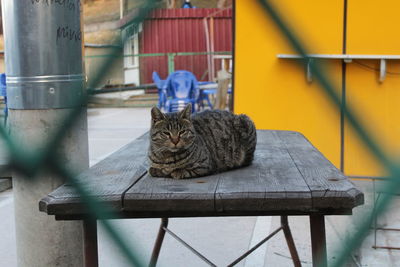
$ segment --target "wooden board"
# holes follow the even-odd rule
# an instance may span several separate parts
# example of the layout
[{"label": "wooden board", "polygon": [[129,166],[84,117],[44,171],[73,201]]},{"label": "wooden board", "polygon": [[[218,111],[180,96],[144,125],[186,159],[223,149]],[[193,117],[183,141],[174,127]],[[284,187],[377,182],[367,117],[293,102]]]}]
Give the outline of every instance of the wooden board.
[{"label": "wooden board", "polygon": [[275,131],[258,131],[257,144],[257,148],[255,154],[255,160],[251,166],[225,173],[221,173],[218,188],[216,192],[216,201],[218,210],[222,212],[226,211],[241,210],[246,211],[257,210],[262,211],[283,210],[308,210],[312,207],[311,202],[311,192],[299,171],[296,167],[287,151],[285,146],[281,141]]},{"label": "wooden board", "polygon": [[164,212],[171,212],[190,211],[207,212],[216,210],[214,201],[215,193],[218,182],[218,176],[210,176],[199,178],[179,180],[168,178],[154,178],[147,174],[136,184],[126,192],[124,200],[124,210],[128,211],[143,212],[141,211]]},{"label": "wooden board", "polygon": [[363,195],[359,190],[355,188],[354,184],[335,167],[301,134],[296,132],[281,131],[277,133],[279,137],[286,146],[291,157],[304,178],[312,193],[313,204],[313,208],[317,209],[326,208],[334,208],[338,209],[343,208],[351,208],[363,204],[364,200]]},{"label": "wooden board", "polygon": [[[162,217],[203,216],[305,214],[317,213],[322,214],[349,214],[352,208],[363,203],[363,194],[300,134],[296,132],[259,130],[254,162],[251,166],[214,175],[194,179],[176,180],[169,178],[154,178],[147,174],[147,157],[148,135],[141,137],[97,164],[79,176],[83,183],[102,201],[110,205],[120,212],[121,217]],[[86,212],[78,196],[69,185],[64,185],[48,195],[40,204],[40,209],[59,218],[77,218]]]},{"label": "wooden board", "polygon": [[[147,133],[112,154],[83,173],[78,177],[84,187],[91,192],[91,196],[95,196],[99,200],[105,203],[119,213],[122,208],[122,196],[125,191],[141,177],[147,172],[147,153],[149,141]],[[45,198],[40,201],[39,206],[40,210],[52,214],[82,214],[87,212],[82,204],[79,196],[75,191],[73,187],[67,183],[51,193]]]}]

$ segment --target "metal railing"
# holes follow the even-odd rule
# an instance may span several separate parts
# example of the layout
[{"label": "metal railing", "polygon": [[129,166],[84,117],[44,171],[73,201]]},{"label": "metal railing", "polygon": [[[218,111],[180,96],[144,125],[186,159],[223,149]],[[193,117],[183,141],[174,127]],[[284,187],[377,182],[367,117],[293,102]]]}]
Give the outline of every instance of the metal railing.
[{"label": "metal railing", "polygon": [[[125,54],[118,56],[121,57],[136,57],[140,58],[149,57],[167,57],[168,67],[168,72],[169,74],[175,71],[175,57],[180,56],[189,56],[210,55],[231,55],[232,53],[228,51],[219,51],[221,52],[216,51],[218,52],[186,52],[164,53],[154,53],[132,54]],[[100,55],[88,55],[84,57],[87,59],[100,58],[104,58],[115,57],[115,55],[111,54],[102,54]]]},{"label": "metal railing", "polygon": [[[120,53],[115,59],[115,55],[106,53],[93,54],[85,56],[87,78],[90,83],[93,78],[93,70],[96,70],[98,66],[106,63],[108,59],[112,57],[116,60],[118,64],[114,64],[110,72],[104,75],[99,88],[87,88],[91,94],[104,93],[103,91],[121,91],[136,90],[156,88],[151,78],[153,71],[157,71],[164,79],[178,68],[196,72],[198,81],[212,81],[216,75],[216,71],[223,67],[215,67],[215,63],[222,63],[222,59],[216,57],[221,56],[232,56],[232,52],[226,51],[218,51],[216,52],[187,52],[165,53],[156,53],[128,54]],[[129,81],[125,79],[134,68],[136,70],[137,80],[141,81],[133,84]],[[134,67],[129,67],[125,66],[127,59],[138,58],[140,62]],[[214,66],[208,66],[208,62],[212,62]],[[102,86],[105,90],[99,91]],[[112,87],[121,88],[117,90]],[[110,46],[107,48],[116,48]]]}]

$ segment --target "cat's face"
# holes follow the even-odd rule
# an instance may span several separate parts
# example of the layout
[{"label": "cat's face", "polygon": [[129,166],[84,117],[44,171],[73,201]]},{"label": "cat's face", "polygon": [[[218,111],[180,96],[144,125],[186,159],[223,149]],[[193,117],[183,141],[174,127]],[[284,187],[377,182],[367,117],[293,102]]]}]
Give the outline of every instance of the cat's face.
[{"label": "cat's face", "polygon": [[152,121],[150,133],[152,143],[162,150],[168,150],[174,152],[187,147],[191,145],[194,141],[195,137],[195,131],[192,123],[190,118],[191,114],[191,106],[190,104],[185,107],[183,111],[176,113],[168,113],[164,114],[156,107],[153,108],[151,112],[152,117]]}]

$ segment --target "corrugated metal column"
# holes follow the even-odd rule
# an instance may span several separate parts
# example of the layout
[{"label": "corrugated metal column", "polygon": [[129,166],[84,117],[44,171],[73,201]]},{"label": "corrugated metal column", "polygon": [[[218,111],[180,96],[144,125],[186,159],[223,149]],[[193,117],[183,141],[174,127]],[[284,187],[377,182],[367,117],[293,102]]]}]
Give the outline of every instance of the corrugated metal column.
[{"label": "corrugated metal column", "polygon": [[[26,1],[3,0],[3,17],[5,32],[5,49],[8,99],[9,103],[9,125],[12,135],[19,140],[19,144],[26,148],[37,149],[45,145],[56,129],[61,126],[62,119],[74,106],[74,99],[82,95],[84,79],[82,61],[81,0],[57,1],[33,0]],[[34,180],[17,173],[13,176],[18,266],[83,266],[82,224],[78,222],[58,222],[52,217],[39,212],[37,201],[64,182],[53,173],[43,172]],[[65,135],[64,141],[57,147],[64,164],[77,172],[88,168],[87,118],[85,113]]]}]

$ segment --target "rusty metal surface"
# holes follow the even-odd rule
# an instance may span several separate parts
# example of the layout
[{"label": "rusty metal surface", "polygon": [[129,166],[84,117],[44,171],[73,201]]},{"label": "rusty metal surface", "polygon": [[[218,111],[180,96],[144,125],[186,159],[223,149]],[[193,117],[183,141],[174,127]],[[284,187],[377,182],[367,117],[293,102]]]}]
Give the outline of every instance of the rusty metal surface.
[{"label": "rusty metal surface", "polygon": [[97,267],[99,266],[98,261],[98,249],[97,228],[97,224],[96,220],[92,219],[87,219],[83,221],[84,245],[84,257],[85,267]]},{"label": "rusty metal surface", "polygon": [[298,254],[289,225],[287,216],[281,216],[281,224],[285,237],[291,256],[295,267],[301,267],[301,263]]},{"label": "rusty metal surface", "polygon": [[310,223],[311,237],[312,253],[312,257],[313,267],[323,267],[327,266],[327,259],[326,242],[325,221],[323,215],[310,215]]},{"label": "rusty metal surface", "polygon": [[161,218],[161,223],[157,237],[152,253],[150,262],[149,267],[154,267],[156,266],[159,255],[164,238],[166,232],[164,228],[168,227],[168,218]]},{"label": "rusty metal surface", "polygon": [[[206,36],[204,26],[204,17],[214,17],[214,51],[232,51],[232,9],[198,9],[160,9],[154,10],[150,16],[145,20],[140,38],[140,53],[164,53],[187,52],[207,52]],[[179,56],[175,57],[175,70],[184,69],[193,72],[199,80],[208,80],[210,79],[206,73],[207,67],[207,55],[198,55],[194,56]],[[152,83],[151,75],[153,71],[157,71],[163,80],[168,74],[168,64],[166,55],[156,57],[145,57],[140,59],[141,79],[141,83]],[[214,61],[218,71],[220,63],[220,59]],[[208,25],[210,25],[210,19],[208,19]]]}]

